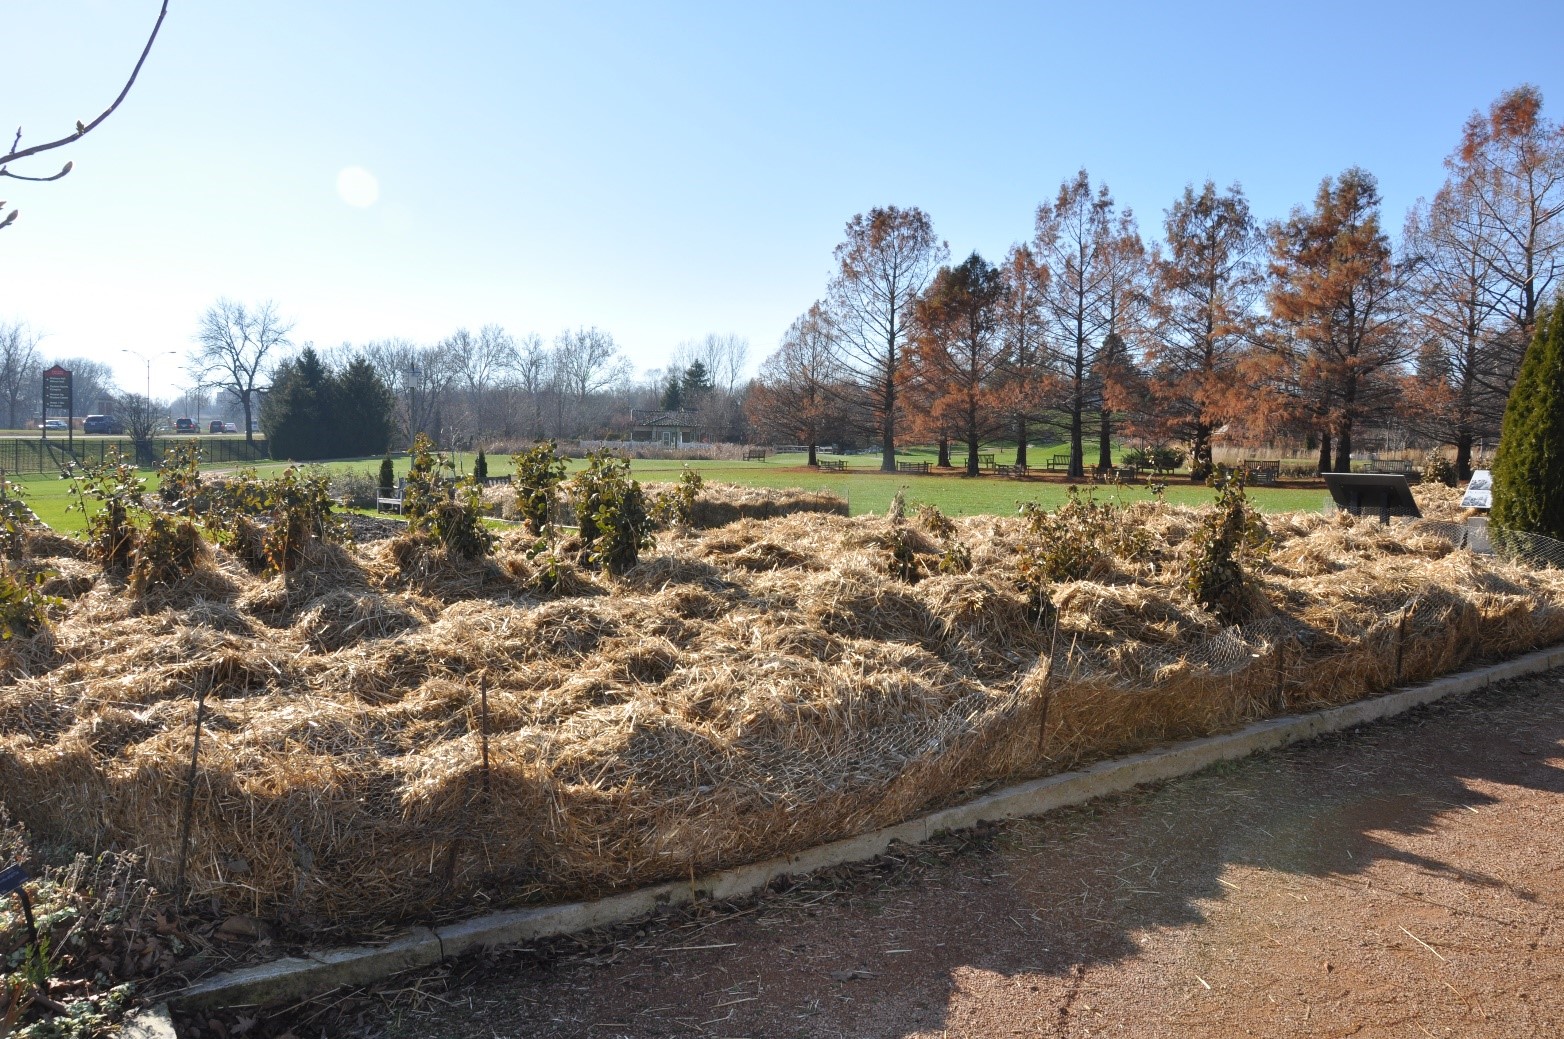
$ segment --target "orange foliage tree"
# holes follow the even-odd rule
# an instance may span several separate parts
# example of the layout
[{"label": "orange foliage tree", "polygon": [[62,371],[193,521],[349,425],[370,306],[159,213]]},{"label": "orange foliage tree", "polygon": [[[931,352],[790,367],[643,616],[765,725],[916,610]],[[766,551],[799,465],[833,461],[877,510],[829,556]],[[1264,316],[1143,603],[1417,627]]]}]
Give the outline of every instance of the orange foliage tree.
[{"label": "orange foliage tree", "polygon": [[1264,291],[1264,237],[1238,184],[1221,194],[1209,179],[1198,193],[1189,185],[1165,214],[1167,252],[1153,264],[1152,329],[1147,350],[1147,406],[1160,439],[1174,439],[1189,446],[1191,479],[1203,482],[1212,467],[1212,434],[1248,411],[1248,388],[1240,373],[1240,364],[1253,346],[1259,324],[1258,303]]},{"label": "orange foliage tree", "polygon": [[[979,471],[978,449],[982,443],[1004,429],[1003,415],[995,400],[997,377],[1005,360],[1001,330],[1007,283],[1004,273],[974,252],[958,266],[941,268],[914,310],[915,333],[910,367],[927,393],[934,425],[966,443],[966,474],[976,476]],[[950,464],[947,456],[940,464]]]},{"label": "orange foliage tree", "polygon": [[1297,206],[1287,220],[1270,225],[1271,274],[1270,307],[1280,332],[1273,342],[1270,369],[1272,385],[1287,390],[1298,415],[1315,424],[1321,435],[1321,469],[1329,470],[1333,443],[1335,471],[1350,471],[1354,432],[1368,419],[1382,418],[1391,410],[1410,341],[1403,333],[1402,275],[1379,221],[1380,198],[1375,177],[1360,168],[1352,168],[1322,182],[1311,212]]}]

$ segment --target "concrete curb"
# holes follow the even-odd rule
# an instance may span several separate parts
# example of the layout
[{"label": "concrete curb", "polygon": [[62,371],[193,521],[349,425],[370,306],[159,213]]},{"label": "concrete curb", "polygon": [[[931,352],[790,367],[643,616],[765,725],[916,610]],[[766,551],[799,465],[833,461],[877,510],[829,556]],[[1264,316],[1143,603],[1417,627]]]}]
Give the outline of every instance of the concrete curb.
[{"label": "concrete curb", "polygon": [[662,906],[684,904],[699,899],[722,901],[762,891],[776,879],[876,857],[896,842],[916,845],[937,835],[995,821],[1036,816],[1145,784],[1191,774],[1214,764],[1390,717],[1446,697],[1470,692],[1504,680],[1564,667],[1563,645],[1384,695],[1320,711],[1261,721],[1233,733],[1201,738],[1005,788],[972,801],[866,834],[690,881],[671,882],[594,901],[500,912],[432,929],[417,927],[393,942],[381,946],[341,948],[287,958],[209,978],[170,996],[169,1003],[187,1009],[235,1006],[300,999],[331,988],[369,983],[404,970],[428,966],[470,951],[628,922],[650,915]]}]

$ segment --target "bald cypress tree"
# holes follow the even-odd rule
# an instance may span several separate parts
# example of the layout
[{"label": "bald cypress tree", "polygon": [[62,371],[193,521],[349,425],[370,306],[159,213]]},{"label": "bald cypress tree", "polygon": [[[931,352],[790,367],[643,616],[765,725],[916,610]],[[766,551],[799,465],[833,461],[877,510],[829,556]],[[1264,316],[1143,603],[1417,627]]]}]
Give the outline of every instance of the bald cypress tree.
[{"label": "bald cypress tree", "polygon": [[1564,297],[1560,297],[1539,320],[1508,401],[1494,463],[1492,523],[1503,529],[1535,533],[1564,541]]}]

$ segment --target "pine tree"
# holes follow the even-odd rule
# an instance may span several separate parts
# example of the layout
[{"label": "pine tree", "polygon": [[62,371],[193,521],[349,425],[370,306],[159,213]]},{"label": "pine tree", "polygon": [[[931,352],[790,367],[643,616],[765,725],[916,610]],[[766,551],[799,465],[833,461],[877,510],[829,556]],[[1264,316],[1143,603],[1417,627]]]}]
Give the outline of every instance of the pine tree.
[{"label": "pine tree", "polygon": [[677,373],[670,373],[661,401],[661,410],[675,412],[683,409],[683,395],[681,382]]},{"label": "pine tree", "polygon": [[279,366],[261,410],[261,421],[273,459],[312,460],[331,456],[334,446],[330,421],[335,388],[329,371],[312,348],[306,346],[298,357]]},{"label": "pine tree", "polygon": [[472,474],[474,479],[478,481],[485,481],[488,477],[488,468],[484,451],[481,447],[478,451],[474,464]]},{"label": "pine tree", "polygon": [[334,454],[344,457],[372,456],[386,451],[393,433],[395,400],[392,391],[381,379],[366,359],[361,356],[350,361],[335,379],[335,406],[331,423],[337,444]]},{"label": "pine tree", "polygon": [[1501,436],[1494,460],[1492,523],[1503,529],[1541,534],[1564,541],[1564,296],[1559,297],[1549,312],[1541,314],[1505,411]]},{"label": "pine tree", "polygon": [[396,486],[395,470],[393,461],[388,454],[381,462],[379,473],[379,484],[382,494],[389,494]]}]

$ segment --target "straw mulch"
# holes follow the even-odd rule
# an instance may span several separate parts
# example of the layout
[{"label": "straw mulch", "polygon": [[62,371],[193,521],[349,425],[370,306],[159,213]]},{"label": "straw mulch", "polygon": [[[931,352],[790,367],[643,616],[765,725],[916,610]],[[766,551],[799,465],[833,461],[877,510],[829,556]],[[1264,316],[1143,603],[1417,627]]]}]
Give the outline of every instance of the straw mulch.
[{"label": "straw mulch", "polygon": [[[345,921],[400,919],[601,893],[761,859],[888,824],[993,783],[1044,774],[1158,742],[1231,728],[1262,716],[1348,700],[1456,668],[1478,654],[1507,655],[1564,638],[1564,574],[1521,570],[1458,549],[1436,533],[1310,514],[1270,518],[1274,547],[1255,584],[1253,620],[1225,630],[1180,587],[1198,511],[1146,503],[1124,517],[1149,532],[1146,551],[1106,566],[1100,580],[1054,586],[1055,626],[1035,623],[1017,586],[1022,521],[985,516],[956,522],[974,563],[970,573],[937,573],[938,539],[911,522],[805,513],[665,536],[632,572],[615,581],[565,565],[556,590],[541,594],[525,536],[510,535],[491,559],[464,565],[401,539],[319,554],[291,580],[255,578],[220,550],[204,572],[141,598],[78,558],[70,542],[39,538],[27,567],[47,568],[68,606],[50,632],[1,644],[0,774],[12,811],[32,827],[84,847],[126,846],[142,851],[154,878],[167,885],[175,870],[199,692],[207,694],[187,868],[191,894],[246,913],[302,912]],[[912,545],[921,580],[890,577],[892,545]]]}]

